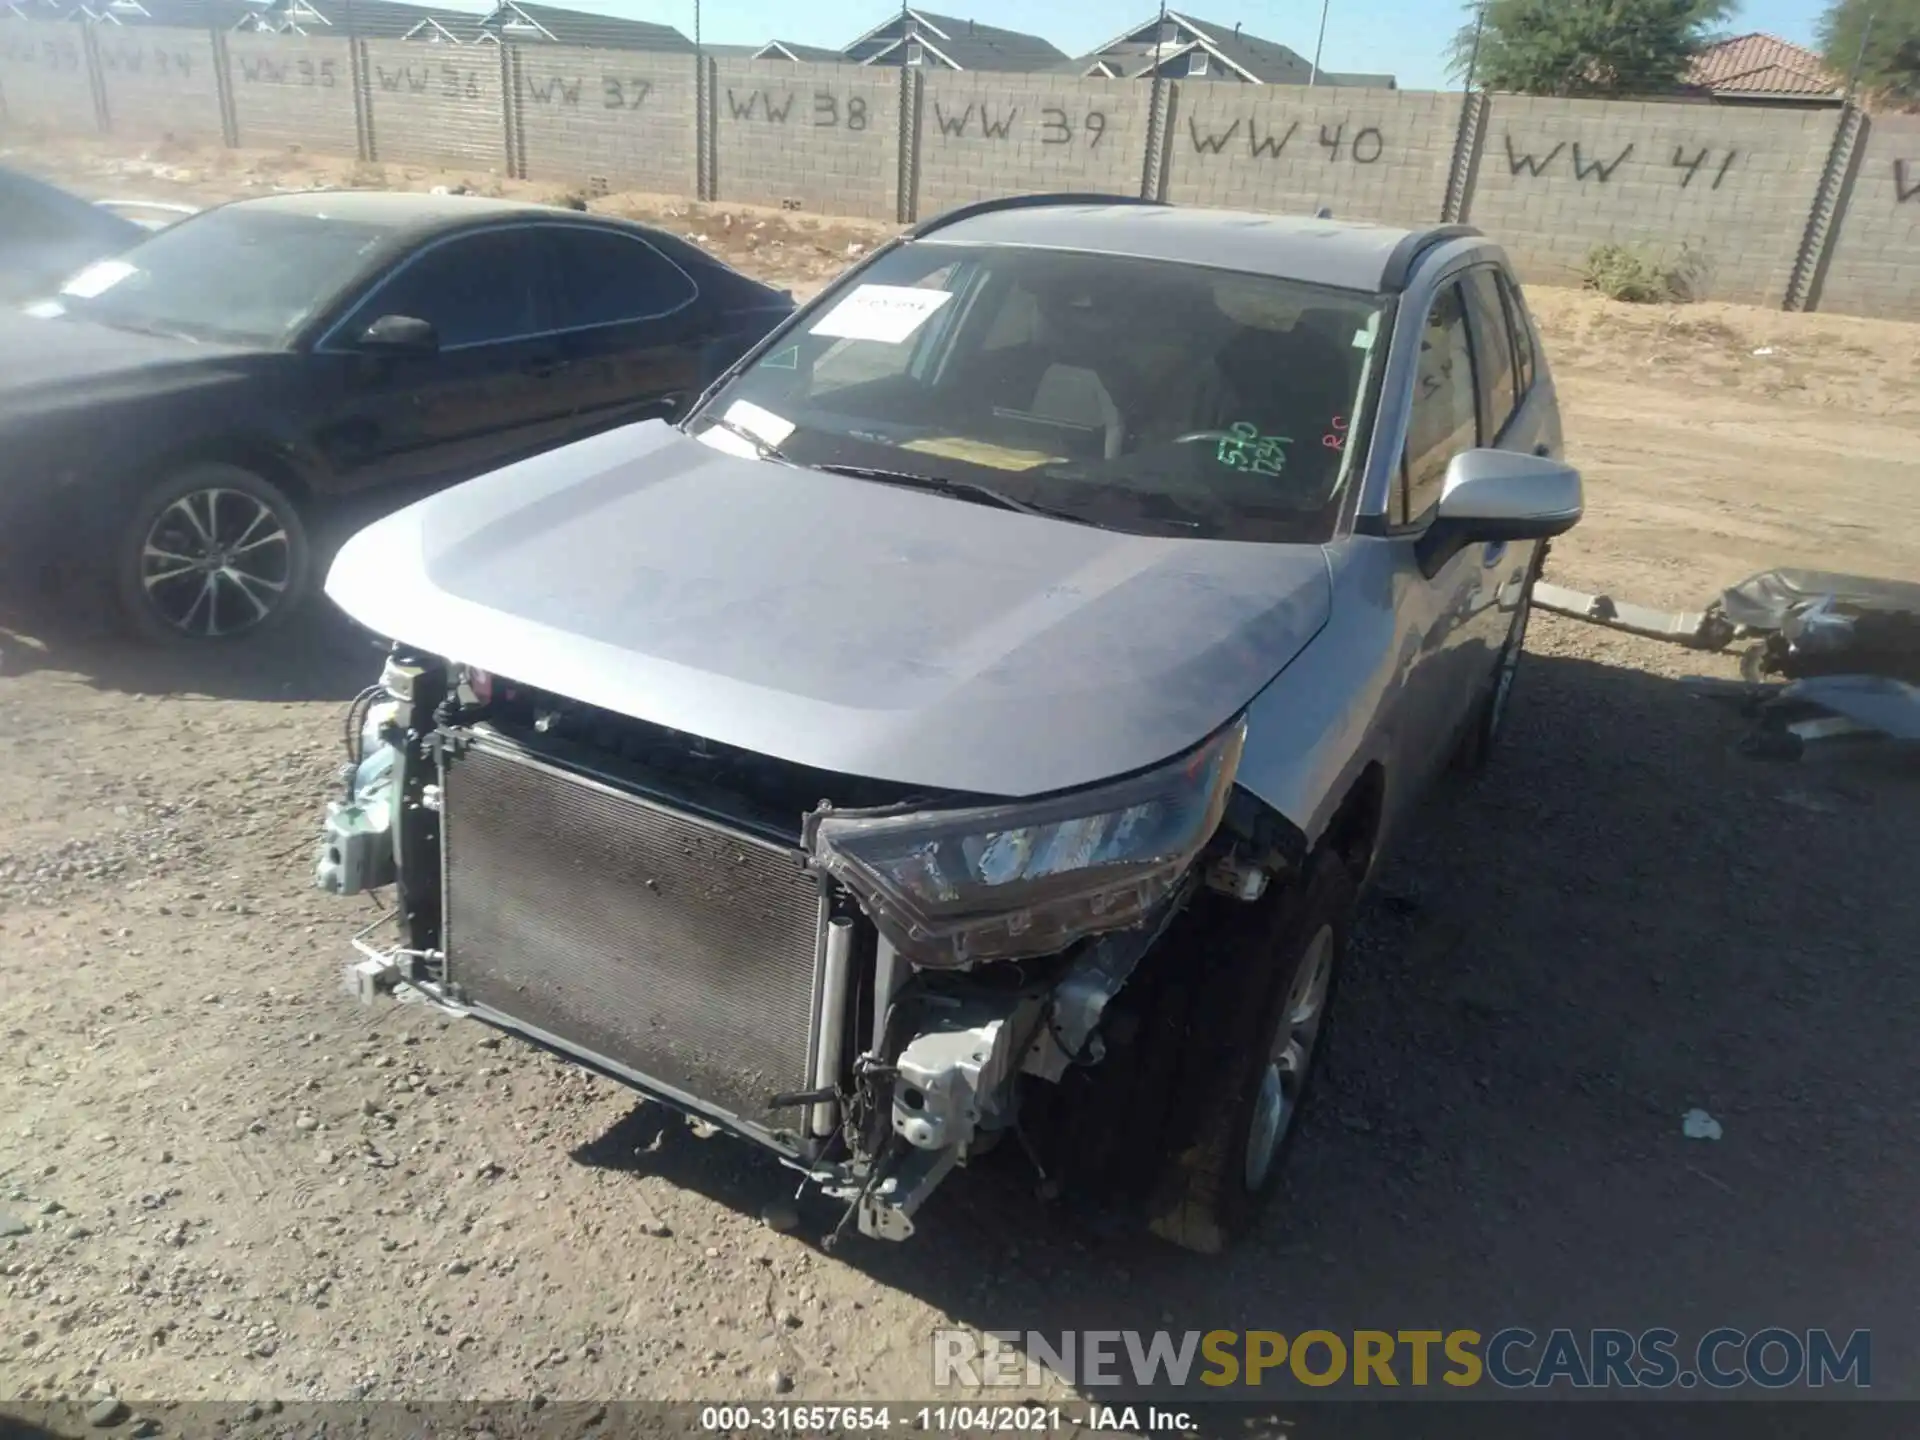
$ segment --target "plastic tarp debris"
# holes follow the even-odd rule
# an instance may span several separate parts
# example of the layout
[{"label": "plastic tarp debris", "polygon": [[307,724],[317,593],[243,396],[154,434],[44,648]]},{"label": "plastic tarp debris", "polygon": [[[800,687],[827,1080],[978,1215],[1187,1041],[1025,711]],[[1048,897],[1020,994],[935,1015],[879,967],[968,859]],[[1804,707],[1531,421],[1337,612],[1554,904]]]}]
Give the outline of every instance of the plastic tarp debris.
[{"label": "plastic tarp debris", "polygon": [[1597,623],[1698,649],[1719,650],[1742,638],[1751,642],[1741,656],[1741,682],[1693,676],[1687,682],[1697,695],[1738,701],[1759,722],[1742,747],[1756,757],[1798,760],[1810,745],[1844,738],[1920,742],[1920,583],[1797,569],[1776,569],[1757,574],[1729,588],[1701,612],[1664,612],[1542,583],[1536,586],[1535,605]]},{"label": "plastic tarp debris", "polygon": [[1722,1138],[1723,1130],[1719,1122],[1706,1111],[1697,1108],[1687,1111],[1682,1118],[1682,1131],[1685,1138],[1700,1140],[1718,1140]]}]

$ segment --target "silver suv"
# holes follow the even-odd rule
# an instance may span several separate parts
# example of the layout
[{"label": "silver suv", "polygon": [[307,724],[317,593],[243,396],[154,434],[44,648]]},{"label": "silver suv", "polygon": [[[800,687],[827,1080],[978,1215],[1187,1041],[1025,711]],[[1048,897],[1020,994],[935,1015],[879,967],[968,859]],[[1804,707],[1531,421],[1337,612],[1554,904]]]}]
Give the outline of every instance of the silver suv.
[{"label": "silver suv", "polygon": [[942,1177],[1003,1140],[1048,1183],[1131,1200],[1168,1240],[1216,1252],[1247,1227],[1270,1192],[1310,1078],[1358,895],[1422,791],[1450,761],[1480,762],[1499,733],[1546,541],[1581,518],[1582,483],[1564,463],[1554,386],[1513,274],[1499,248],[1468,228],[1404,229],[1045,195],[974,205],[921,226],[874,254],[744,357],[679,425],[638,424],[484,476],[377,522],[341,550],[326,588],[347,613],[395,642],[381,684],[361,701],[347,797],[329,806],[318,879],[339,894],[396,884],[398,935],[361,934],[349,987],[368,999],[400,986],[568,1057],[772,1151],[844,1203],[840,1225],[898,1240]]}]

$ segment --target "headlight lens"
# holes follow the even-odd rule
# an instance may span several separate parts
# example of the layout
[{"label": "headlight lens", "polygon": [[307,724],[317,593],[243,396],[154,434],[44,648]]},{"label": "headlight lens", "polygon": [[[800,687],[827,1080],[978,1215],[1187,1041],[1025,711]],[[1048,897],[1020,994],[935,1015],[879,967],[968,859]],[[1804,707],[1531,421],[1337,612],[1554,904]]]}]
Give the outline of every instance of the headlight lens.
[{"label": "headlight lens", "polygon": [[1244,717],[1196,749],[1161,767],[1114,784],[1036,802],[909,814],[823,813],[811,822],[807,838],[817,864],[858,894],[877,925],[903,955],[920,965],[944,967],[1051,954],[1086,936],[1139,924],[1171,891],[1211,837],[1226,805],[1244,744]]}]

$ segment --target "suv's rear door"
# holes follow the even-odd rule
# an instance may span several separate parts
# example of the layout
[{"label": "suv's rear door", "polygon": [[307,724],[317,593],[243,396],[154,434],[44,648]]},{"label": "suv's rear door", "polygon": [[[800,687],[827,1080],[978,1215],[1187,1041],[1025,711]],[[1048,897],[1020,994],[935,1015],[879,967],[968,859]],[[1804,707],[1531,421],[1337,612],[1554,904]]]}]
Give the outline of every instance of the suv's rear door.
[{"label": "suv's rear door", "polygon": [[[1490,262],[1471,266],[1461,278],[1472,335],[1480,413],[1480,432],[1485,446],[1546,456],[1559,454],[1560,440],[1557,407],[1549,385],[1538,380],[1531,330],[1516,291],[1504,268]],[[1540,548],[1539,542],[1530,541],[1509,545],[1497,543],[1471,547],[1481,560],[1480,583],[1472,617],[1462,638],[1471,645],[1484,645],[1496,653],[1506,639],[1530,569]]]}]

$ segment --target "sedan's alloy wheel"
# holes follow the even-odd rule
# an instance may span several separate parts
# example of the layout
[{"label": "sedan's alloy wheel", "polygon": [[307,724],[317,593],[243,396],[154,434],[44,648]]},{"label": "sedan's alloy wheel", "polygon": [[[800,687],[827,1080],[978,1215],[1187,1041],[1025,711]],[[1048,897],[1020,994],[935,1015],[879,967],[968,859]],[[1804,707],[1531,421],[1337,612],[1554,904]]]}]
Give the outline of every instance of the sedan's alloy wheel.
[{"label": "sedan's alloy wheel", "polygon": [[142,543],[140,579],[154,612],[169,625],[188,637],[209,639],[236,635],[262,624],[285,599],[293,577],[292,541],[287,520],[261,498],[239,490],[213,487],[186,492],[158,511]]}]

